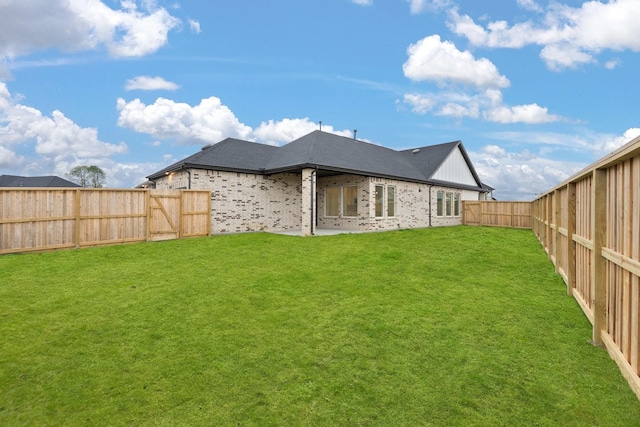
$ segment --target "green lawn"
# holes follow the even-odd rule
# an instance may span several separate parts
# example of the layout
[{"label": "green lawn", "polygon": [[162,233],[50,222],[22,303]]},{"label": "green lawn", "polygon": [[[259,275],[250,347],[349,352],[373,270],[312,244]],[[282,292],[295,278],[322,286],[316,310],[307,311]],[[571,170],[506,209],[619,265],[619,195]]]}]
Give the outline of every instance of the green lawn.
[{"label": "green lawn", "polygon": [[265,234],[247,234],[0,257],[0,425],[62,425],[261,426],[265,425],[512,426],[640,426],[640,404],[604,349],[591,346],[591,326],[560,280],[531,231],[464,227],[453,227],[380,233],[305,238]]}]

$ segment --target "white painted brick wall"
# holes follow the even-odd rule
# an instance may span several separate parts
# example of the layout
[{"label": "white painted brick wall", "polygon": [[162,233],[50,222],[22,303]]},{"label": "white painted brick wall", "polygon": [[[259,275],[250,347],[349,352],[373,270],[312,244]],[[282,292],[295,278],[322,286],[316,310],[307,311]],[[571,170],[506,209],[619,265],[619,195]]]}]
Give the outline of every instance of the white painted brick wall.
[{"label": "white painted brick wall", "polygon": [[[437,186],[433,186],[430,193],[428,185],[387,179],[351,175],[339,175],[328,177],[317,178],[318,214],[318,228],[366,231],[458,225],[462,223],[462,217],[437,217],[437,191],[460,192],[463,200],[478,200],[478,193]],[[303,203],[301,175],[286,173],[269,176],[251,174],[191,169],[190,188],[211,190],[212,204],[212,234],[257,231],[301,230]],[[325,188],[341,186],[357,185],[358,208],[356,217],[325,217]],[[375,213],[375,185],[396,186],[396,216],[376,218]],[[156,181],[157,188],[188,188],[189,177],[186,171],[178,171]],[[311,208],[305,204],[305,213]],[[431,224],[428,218],[431,211]]]}]

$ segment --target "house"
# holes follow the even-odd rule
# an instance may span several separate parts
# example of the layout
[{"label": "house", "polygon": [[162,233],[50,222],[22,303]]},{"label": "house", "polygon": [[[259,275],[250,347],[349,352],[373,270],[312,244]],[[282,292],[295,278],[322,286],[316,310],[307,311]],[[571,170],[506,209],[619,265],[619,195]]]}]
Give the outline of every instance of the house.
[{"label": "house", "polygon": [[490,193],[490,187],[483,185],[460,141],[400,151],[317,130],[281,147],[228,138],[216,144],[204,147],[198,152],[147,177],[157,188],[190,189],[207,189],[211,191],[211,228],[213,234],[236,232],[301,230],[303,235],[312,235],[316,229],[331,229],[371,231],[461,224],[461,200],[484,200]]},{"label": "house", "polygon": [[28,177],[8,175],[0,175],[0,187],[37,187],[42,188],[46,187],[50,188],[71,187],[80,187],[80,185],[56,176],[50,176]]}]

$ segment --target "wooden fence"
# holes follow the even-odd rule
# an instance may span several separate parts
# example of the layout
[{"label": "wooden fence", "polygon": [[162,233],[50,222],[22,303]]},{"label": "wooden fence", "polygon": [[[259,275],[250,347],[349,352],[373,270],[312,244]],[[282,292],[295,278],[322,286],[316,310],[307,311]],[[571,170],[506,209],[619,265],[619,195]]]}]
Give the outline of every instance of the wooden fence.
[{"label": "wooden fence", "polygon": [[171,239],[210,234],[210,192],[189,190],[145,190],[46,188],[0,188],[0,254],[83,247],[132,242]]},{"label": "wooden fence", "polygon": [[489,226],[532,229],[531,202],[474,201],[463,201],[463,224],[468,225]]},{"label": "wooden fence", "polygon": [[640,136],[615,152],[592,165],[543,195],[533,202],[533,230],[568,287],[566,291],[576,299],[593,326],[593,343],[606,347],[609,353],[619,366],[634,392],[640,397]]}]

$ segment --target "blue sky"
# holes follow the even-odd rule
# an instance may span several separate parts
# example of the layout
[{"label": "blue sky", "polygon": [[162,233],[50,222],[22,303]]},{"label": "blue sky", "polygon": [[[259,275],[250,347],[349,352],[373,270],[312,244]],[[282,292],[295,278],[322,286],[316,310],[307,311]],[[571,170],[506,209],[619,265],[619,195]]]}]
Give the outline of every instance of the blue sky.
[{"label": "blue sky", "polygon": [[351,136],[355,128],[358,138],[393,149],[405,149],[461,139],[482,180],[496,189],[494,196],[501,200],[529,200],[639,135],[640,0],[597,1],[477,0],[141,0],[0,0],[0,174],[35,176],[56,174],[63,177],[75,165],[98,165],[106,172],[108,187],[134,187],[148,175],[227,136],[280,146],[321,126],[323,130]]}]

